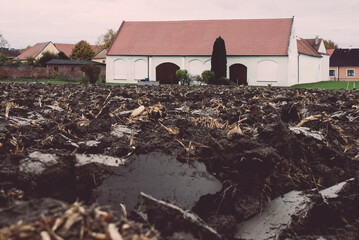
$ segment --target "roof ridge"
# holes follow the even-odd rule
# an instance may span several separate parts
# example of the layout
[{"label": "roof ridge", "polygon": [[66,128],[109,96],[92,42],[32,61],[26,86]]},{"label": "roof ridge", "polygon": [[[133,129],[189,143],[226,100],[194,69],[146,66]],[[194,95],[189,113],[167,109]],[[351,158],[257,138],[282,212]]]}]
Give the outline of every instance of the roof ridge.
[{"label": "roof ridge", "polygon": [[[47,46],[51,43],[54,45],[52,42],[53,41],[48,41],[50,42],[46,42],[48,43],[36,54],[34,58],[36,58]],[[54,47],[58,50],[56,47],[56,46]],[[44,43],[46,43],[45,41]]]},{"label": "roof ridge", "polygon": [[220,21],[257,21],[282,20],[291,20],[294,18],[252,18],[242,19],[230,18],[228,19],[196,19],[192,20],[188,19],[180,20],[152,20],[126,21],[122,21],[125,23],[161,23],[182,22],[197,22]]}]

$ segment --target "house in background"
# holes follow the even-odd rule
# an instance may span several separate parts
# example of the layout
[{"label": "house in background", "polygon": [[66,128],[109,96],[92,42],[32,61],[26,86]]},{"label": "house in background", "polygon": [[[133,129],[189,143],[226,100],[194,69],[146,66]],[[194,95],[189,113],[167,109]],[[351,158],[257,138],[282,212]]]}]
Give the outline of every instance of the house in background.
[{"label": "house in background", "polygon": [[[69,58],[71,57],[72,51],[76,44],[72,44],[58,43],[53,44],[55,45],[58,50],[62,52]],[[95,54],[102,50],[101,46],[95,45],[90,45],[92,49]]]},{"label": "house in background", "polygon": [[335,50],[336,49],[327,49],[327,54],[331,57],[333,53]]},{"label": "house in background", "polygon": [[58,50],[62,52],[63,52],[69,59],[72,53],[72,51],[75,46],[75,44],[70,44],[58,43],[53,44],[55,45]]},{"label": "house in background", "polygon": [[100,51],[92,57],[92,61],[98,62],[100,63],[104,63],[104,64],[106,63],[106,59],[107,49],[103,49]]},{"label": "house in background", "polygon": [[44,42],[35,44],[34,46],[28,49],[23,52],[18,56],[13,59],[14,60],[22,62],[26,62],[26,59],[30,57],[34,58],[36,60],[40,59],[43,55],[44,52],[50,52],[58,55],[59,51],[54,44],[50,41],[48,42]]},{"label": "house in background", "polygon": [[330,79],[336,81],[359,81],[359,49],[336,49],[333,53],[330,58],[330,69],[329,71]]},{"label": "house in background", "polygon": [[316,82],[325,80],[329,80],[328,74],[329,68],[329,60],[330,58],[326,50],[323,39],[317,37],[314,39],[297,39],[298,53],[298,64],[299,68],[298,75],[299,83],[305,83]]},{"label": "house in background", "polygon": [[[69,59],[72,52],[72,51],[76,44],[53,43],[50,40],[49,42],[38,43],[36,44],[32,47],[26,50],[18,56],[13,59],[18,61],[25,62],[28,57],[32,57],[36,60],[40,59],[42,56],[44,52],[50,52],[56,54],[63,52]],[[91,45],[92,50],[96,53],[97,53],[101,50],[101,46],[93,45]]]},{"label": "house in background", "polygon": [[167,21],[133,22],[123,22],[112,45],[107,53],[106,62],[106,81],[113,83],[137,83],[142,80],[156,81],[162,84],[171,83],[178,83],[174,73],[179,69],[186,69],[191,75],[200,75],[203,71],[211,69],[211,57],[214,41],[220,36],[225,40],[227,55],[227,77],[237,84],[259,85],[288,86],[304,82],[312,82],[329,80],[329,57],[323,49],[322,40],[316,44],[311,40],[297,41],[293,17],[284,19],[253,19],[219,20]]}]

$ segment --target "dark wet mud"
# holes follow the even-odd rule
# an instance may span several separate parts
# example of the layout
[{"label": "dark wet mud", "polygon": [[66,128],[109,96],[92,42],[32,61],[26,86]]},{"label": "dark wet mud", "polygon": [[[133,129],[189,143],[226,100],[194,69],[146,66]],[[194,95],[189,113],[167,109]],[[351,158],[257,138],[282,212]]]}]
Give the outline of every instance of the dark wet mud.
[{"label": "dark wet mud", "polygon": [[145,154],[137,155],[129,159],[126,165],[115,170],[112,175],[105,180],[100,186],[95,189],[94,194],[97,204],[102,205],[109,205],[118,210],[121,204],[125,204],[127,211],[132,211],[141,202],[140,193],[144,192],[158,199],[166,199],[175,202],[187,209],[192,209],[201,196],[219,192],[222,188],[222,183],[208,173],[204,164],[199,162],[193,162],[192,164],[182,163],[176,160],[176,158],[160,153]]},{"label": "dark wet mud", "polygon": [[[153,239],[203,239],[194,229],[212,229],[217,232],[210,236],[225,239],[242,238],[240,227],[246,225],[273,204],[272,200],[294,191],[306,193],[304,211],[291,213],[287,228],[272,232],[276,237],[284,239],[357,239],[359,226],[358,196],[359,142],[359,91],[234,87],[208,86],[194,87],[110,86],[0,83],[0,211],[13,211],[18,204],[29,204],[44,198],[71,204],[77,200],[83,202],[85,209],[92,204],[112,204],[113,218],[103,222],[105,227],[96,229],[103,232],[104,239],[113,239],[110,235],[114,228],[128,240],[133,232],[123,230],[123,223],[135,228],[142,228],[144,233],[154,225],[159,225],[157,232],[151,232]],[[318,192],[354,177],[336,196],[327,200]],[[156,199],[141,211],[130,213],[138,202],[147,202],[140,197],[140,191]],[[154,154],[169,156],[167,162],[150,162],[148,157]],[[201,219],[189,225],[187,216],[182,211],[190,211]],[[66,211],[47,211],[44,204],[44,214],[57,218]],[[89,216],[77,206],[74,214],[79,214],[86,220]],[[79,227],[75,223],[61,236],[66,236]],[[88,236],[96,230],[85,224],[83,228]],[[162,212],[155,212],[158,218],[153,218],[154,206],[161,206]],[[24,221],[35,224],[36,218],[23,216]],[[2,221],[4,231],[15,222]],[[128,210],[118,206],[121,202],[128,206]],[[41,230],[49,231],[35,226],[34,234]],[[0,215],[6,219],[10,215]],[[168,206],[162,200],[170,202]]]}]

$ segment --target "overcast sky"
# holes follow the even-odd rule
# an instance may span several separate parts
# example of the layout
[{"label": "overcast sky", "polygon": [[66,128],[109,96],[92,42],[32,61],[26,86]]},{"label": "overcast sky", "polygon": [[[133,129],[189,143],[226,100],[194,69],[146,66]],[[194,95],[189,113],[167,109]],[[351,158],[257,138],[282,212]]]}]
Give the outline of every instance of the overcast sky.
[{"label": "overcast sky", "polygon": [[297,36],[304,38],[313,38],[317,35],[325,39],[330,39],[337,43],[341,48],[354,47],[359,48],[359,0],[343,0],[339,1],[329,0],[205,0],[0,0],[0,31],[12,48],[21,48],[41,42],[51,41],[58,43],[76,43],[81,40],[85,40],[92,44],[96,43],[97,38],[111,28],[117,30],[123,20],[127,21],[142,20],[177,20],[210,19],[287,18],[295,16],[295,25]]}]

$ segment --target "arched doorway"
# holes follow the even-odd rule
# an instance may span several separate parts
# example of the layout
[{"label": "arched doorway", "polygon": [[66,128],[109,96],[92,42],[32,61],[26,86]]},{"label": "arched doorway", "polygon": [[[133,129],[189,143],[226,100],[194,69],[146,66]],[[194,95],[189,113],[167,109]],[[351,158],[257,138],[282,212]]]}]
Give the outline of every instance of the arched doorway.
[{"label": "arched doorway", "polygon": [[180,69],[178,65],[171,63],[167,62],[161,64],[156,67],[156,81],[157,81],[161,84],[178,84],[179,81],[178,80],[176,76],[176,72],[179,68]]},{"label": "arched doorway", "polygon": [[241,64],[233,64],[232,66],[231,64],[229,71],[230,69],[230,81],[239,85],[247,85],[247,68],[245,65]]}]

